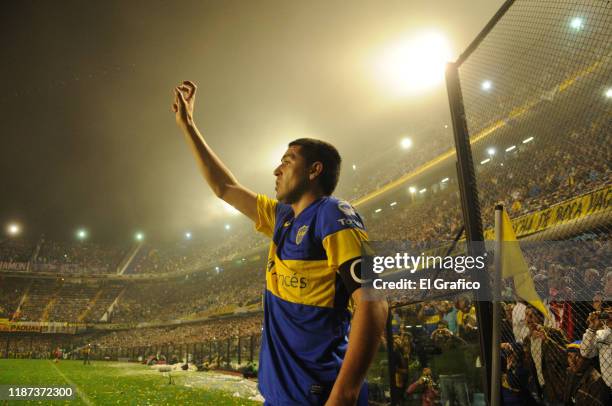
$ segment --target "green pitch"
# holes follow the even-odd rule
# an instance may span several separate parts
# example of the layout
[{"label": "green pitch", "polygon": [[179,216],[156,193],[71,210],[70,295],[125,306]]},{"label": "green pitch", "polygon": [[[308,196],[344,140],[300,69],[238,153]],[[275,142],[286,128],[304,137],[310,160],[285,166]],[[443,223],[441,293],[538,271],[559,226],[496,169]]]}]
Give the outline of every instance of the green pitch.
[{"label": "green pitch", "polygon": [[[111,362],[95,361],[90,365],[84,365],[78,361],[62,361],[56,364],[48,360],[0,359],[0,385],[39,386],[72,386],[77,392],[74,400],[66,401],[0,401],[0,405],[9,404],[19,405],[46,404],[90,405],[250,405],[262,405],[247,398],[254,393],[254,383],[237,378],[210,373],[177,371],[172,373],[174,384],[168,385],[168,377],[143,365]],[[243,397],[232,396],[236,392],[242,393]]]}]

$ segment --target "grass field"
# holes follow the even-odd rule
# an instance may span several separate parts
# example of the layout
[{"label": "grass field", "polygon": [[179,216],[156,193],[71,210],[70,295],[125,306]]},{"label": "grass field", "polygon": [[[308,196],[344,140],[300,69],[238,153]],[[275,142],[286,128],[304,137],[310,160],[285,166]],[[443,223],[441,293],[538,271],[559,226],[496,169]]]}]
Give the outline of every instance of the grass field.
[{"label": "grass field", "polygon": [[95,405],[261,405],[261,403],[249,399],[256,395],[256,383],[237,377],[210,372],[181,371],[171,372],[175,385],[169,385],[167,376],[144,365],[112,362],[92,362],[92,365],[84,365],[78,361],[62,361],[56,364],[47,360],[0,359],[0,385],[41,386],[72,386],[77,392],[74,400],[64,401],[0,401],[0,405],[9,404],[22,405],[45,404]]}]

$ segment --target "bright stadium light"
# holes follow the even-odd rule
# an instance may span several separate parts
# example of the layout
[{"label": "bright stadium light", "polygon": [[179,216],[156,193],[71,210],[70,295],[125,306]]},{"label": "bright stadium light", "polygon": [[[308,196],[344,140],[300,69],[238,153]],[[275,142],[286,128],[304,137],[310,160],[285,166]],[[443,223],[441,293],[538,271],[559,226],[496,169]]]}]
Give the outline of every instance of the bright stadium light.
[{"label": "bright stadium light", "polygon": [[409,149],[412,145],[413,144],[411,139],[407,137],[406,137],[401,140],[400,145],[402,149]]},{"label": "bright stadium light", "polygon": [[486,159],[481,161],[480,164],[483,165],[489,162],[490,162],[490,158],[488,158]]},{"label": "bright stadium light", "polygon": [[354,171],[357,169],[357,166],[354,164],[353,163],[352,168]]},{"label": "bright stadium light", "polygon": [[226,229],[224,230],[229,230],[231,229],[231,225],[229,224],[225,224],[224,228]]},{"label": "bright stadium light", "polygon": [[423,33],[413,37],[401,40],[387,47],[378,58],[375,67],[376,78],[389,90],[400,95],[424,91],[438,86],[444,82],[446,64],[452,57],[449,43],[445,36],[437,32],[432,31]]},{"label": "bright stadium light", "polygon": [[185,233],[185,238],[189,240],[193,237],[192,236],[191,231],[190,233],[189,231]]},{"label": "bright stadium light", "polygon": [[482,82],[481,88],[486,91],[490,90],[492,87],[492,82],[490,80],[486,80]]},{"label": "bright stadium light", "polygon": [[83,240],[87,238],[88,234],[86,230],[84,229],[78,229],[76,235],[78,239]]},{"label": "bright stadium light", "polygon": [[608,88],[605,93],[605,96],[608,98],[612,98],[612,88]]},{"label": "bright stadium light", "polygon": [[448,125],[444,125],[444,128],[447,129],[448,127]]},{"label": "bright stadium light", "polygon": [[141,232],[137,232],[135,235],[135,239],[138,241],[143,241],[144,237],[144,234]]},{"label": "bright stadium light", "polygon": [[19,234],[21,230],[21,227],[16,223],[9,223],[6,229],[7,233],[11,236],[15,236]]},{"label": "bright stadium light", "polygon": [[217,274],[221,271],[220,267],[219,266],[215,266],[215,270]]},{"label": "bright stadium light", "polygon": [[418,193],[422,194],[426,192],[427,190],[428,189],[424,188],[418,191],[420,192]]},{"label": "bright stadium light", "polygon": [[496,149],[492,147],[491,147],[487,149],[487,154],[491,157],[495,155],[496,151]]},{"label": "bright stadium light", "polygon": [[583,19],[579,17],[576,17],[572,19],[570,23],[571,28],[575,29],[576,30],[582,30],[580,29],[584,28],[584,23]]},{"label": "bright stadium light", "polygon": [[389,204],[391,205],[389,206],[393,207],[393,206],[397,205],[397,202],[395,201]]},{"label": "bright stadium light", "polygon": [[382,210],[383,209],[379,208],[375,210],[375,213],[378,213],[382,211]]},{"label": "bright stadium light", "polygon": [[417,190],[416,187],[412,186],[411,185],[408,189],[410,193],[414,194],[414,192],[415,194]]},{"label": "bright stadium light", "polygon": [[517,147],[514,145],[511,146],[505,149],[506,152],[509,152],[515,149]]},{"label": "bright stadium light", "polygon": [[534,137],[532,136],[533,137],[529,137],[522,141],[523,144],[529,143],[529,142],[533,141]]},{"label": "bright stadium light", "polygon": [[443,183],[450,181],[449,180],[449,178],[447,177],[443,179],[442,178],[441,183]]}]

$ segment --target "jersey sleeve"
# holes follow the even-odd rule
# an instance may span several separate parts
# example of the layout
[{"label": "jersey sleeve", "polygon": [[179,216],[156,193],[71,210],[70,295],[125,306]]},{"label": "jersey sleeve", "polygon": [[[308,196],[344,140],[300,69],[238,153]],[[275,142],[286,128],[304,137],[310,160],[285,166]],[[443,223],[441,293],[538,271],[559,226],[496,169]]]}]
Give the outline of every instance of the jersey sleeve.
[{"label": "jersey sleeve", "polygon": [[257,213],[258,217],[257,221],[255,225],[255,229],[269,237],[273,236],[274,229],[276,217],[276,208],[278,204],[278,201],[261,194],[257,194]]},{"label": "jersey sleeve", "polygon": [[348,261],[362,256],[362,242],[369,240],[361,218],[355,211],[349,203],[342,201],[332,201],[325,207],[317,221],[317,230],[328,259],[328,264],[333,268],[337,269],[343,264]]}]

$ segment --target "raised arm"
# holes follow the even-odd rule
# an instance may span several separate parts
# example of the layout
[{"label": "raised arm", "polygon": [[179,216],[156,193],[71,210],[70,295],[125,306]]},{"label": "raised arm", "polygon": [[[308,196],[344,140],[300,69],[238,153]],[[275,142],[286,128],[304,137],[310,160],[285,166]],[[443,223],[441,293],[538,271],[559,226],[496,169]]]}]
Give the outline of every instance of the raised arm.
[{"label": "raised arm", "polygon": [[222,199],[255,222],[257,222],[257,198],[255,193],[241,185],[230,171],[208,145],[195,124],[193,116],[195,99],[197,88],[195,84],[190,81],[186,81],[174,89],[175,99],[172,107],[177,124],[184,134],[195,156],[201,171],[206,181],[216,196]]}]

